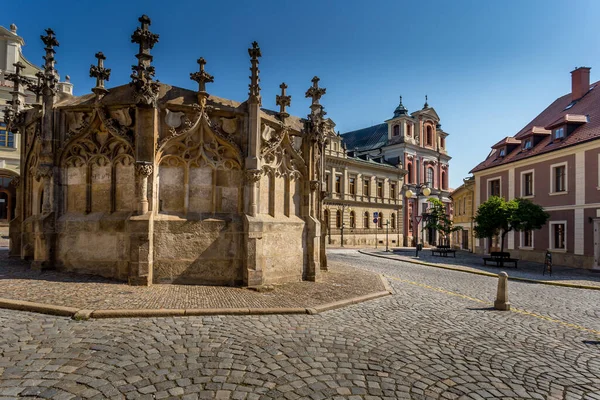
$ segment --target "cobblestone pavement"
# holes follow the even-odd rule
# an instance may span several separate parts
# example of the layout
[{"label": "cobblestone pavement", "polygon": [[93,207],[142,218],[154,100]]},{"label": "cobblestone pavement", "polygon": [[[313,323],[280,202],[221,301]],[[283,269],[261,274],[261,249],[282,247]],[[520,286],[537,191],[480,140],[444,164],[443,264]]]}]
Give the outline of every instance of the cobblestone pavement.
[{"label": "cobblestone pavement", "polygon": [[162,284],[149,287],[134,287],[124,283],[95,276],[51,271],[41,273],[29,270],[27,262],[8,257],[8,251],[0,249],[0,298],[29,301],[91,310],[100,309],[194,309],[217,308],[255,308],[310,307],[386,290],[377,274],[339,264],[333,263],[320,283],[300,282],[273,286],[274,290],[267,292],[257,292],[242,288],[213,286],[177,285]]},{"label": "cobblestone pavement", "polygon": [[297,399],[393,399],[400,398],[481,399],[485,398],[600,399],[600,327],[599,318],[600,292],[587,290],[509,282],[510,300],[522,312],[500,312],[487,309],[496,285],[496,279],[365,256],[353,251],[330,251],[330,260],[388,274],[396,295],[313,316],[307,315],[233,316],[80,321],[29,313],[0,310],[0,397],[30,396],[34,398],[140,398]]},{"label": "cobblestone pavement", "polygon": [[[543,276],[543,264],[535,262],[520,260],[518,263],[518,268],[514,268],[512,265],[504,267],[505,271],[512,276],[523,278],[555,282],[559,282],[577,285],[584,285],[600,287],[600,273],[595,273],[585,269],[580,269],[554,265],[552,276],[547,273]],[[382,250],[368,249],[362,251],[394,258],[405,261],[418,261],[456,268],[471,271],[483,271],[497,274],[501,268],[494,266],[483,266],[483,256],[458,250],[455,257],[448,257],[432,256],[430,250],[426,249],[420,252],[418,257],[415,257],[415,250],[409,250],[405,248],[396,249],[392,252],[386,252]]]}]

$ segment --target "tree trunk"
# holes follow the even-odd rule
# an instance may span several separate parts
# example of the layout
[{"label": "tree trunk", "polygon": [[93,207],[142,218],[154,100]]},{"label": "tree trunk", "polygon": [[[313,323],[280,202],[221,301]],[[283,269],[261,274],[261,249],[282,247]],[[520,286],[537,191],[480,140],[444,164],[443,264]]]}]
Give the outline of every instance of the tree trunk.
[{"label": "tree trunk", "polygon": [[[501,247],[500,249],[502,254],[504,252],[504,248],[505,236],[508,232],[509,231],[503,231],[502,235],[501,236]],[[500,264],[500,268],[503,268],[503,258],[501,258]]]}]

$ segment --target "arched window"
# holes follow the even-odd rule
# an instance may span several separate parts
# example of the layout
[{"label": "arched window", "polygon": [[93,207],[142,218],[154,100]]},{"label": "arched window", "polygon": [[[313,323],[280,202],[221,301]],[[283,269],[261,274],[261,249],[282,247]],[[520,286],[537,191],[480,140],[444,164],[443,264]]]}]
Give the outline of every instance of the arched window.
[{"label": "arched window", "polygon": [[363,227],[365,228],[369,228],[369,213],[367,212],[365,212],[363,218]]},{"label": "arched window", "polygon": [[413,168],[412,163],[408,163],[407,166],[407,173],[406,177],[407,183],[413,183]]},{"label": "arched window", "polygon": [[342,224],[341,217],[341,211],[339,210],[337,210],[336,215],[336,228],[341,228],[341,222]]},{"label": "arched window", "polygon": [[330,217],[329,210],[325,209],[324,212],[323,217],[325,226],[328,228],[330,227]]},{"label": "arched window", "polygon": [[379,215],[378,224],[379,228],[383,228],[384,221],[384,217],[383,213],[380,212]]},{"label": "arched window", "polygon": [[431,126],[429,124],[426,129],[426,145],[432,146],[433,144],[433,131]]},{"label": "arched window", "polygon": [[407,123],[406,128],[406,136],[411,137],[412,135],[412,125],[409,123]]},{"label": "arched window", "polygon": [[441,180],[440,184],[442,189],[446,189],[446,172],[442,171],[441,176]]},{"label": "arched window", "polygon": [[350,228],[355,228],[355,213],[356,212],[352,211],[350,213]]},{"label": "arched window", "polygon": [[400,132],[400,128],[399,125],[394,125],[393,130],[393,136],[399,136]]},{"label": "arched window", "polygon": [[392,213],[391,215],[390,226],[392,229],[396,229],[396,220],[395,213]]},{"label": "arched window", "polygon": [[444,137],[440,137],[440,146],[443,150],[445,147],[445,139]]},{"label": "arched window", "polygon": [[426,182],[429,183],[433,188],[434,180],[434,170],[432,167],[428,167],[427,169]]}]

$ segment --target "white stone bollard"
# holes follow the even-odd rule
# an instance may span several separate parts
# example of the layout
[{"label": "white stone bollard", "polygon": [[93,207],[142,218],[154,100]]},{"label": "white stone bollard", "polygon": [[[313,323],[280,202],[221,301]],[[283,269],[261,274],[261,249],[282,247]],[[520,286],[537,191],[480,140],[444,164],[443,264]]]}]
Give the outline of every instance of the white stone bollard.
[{"label": "white stone bollard", "polygon": [[507,285],[508,277],[507,273],[503,271],[498,274],[498,282],[497,297],[494,303],[494,308],[498,310],[502,310],[506,311],[510,310],[510,303],[508,300],[508,290]]}]

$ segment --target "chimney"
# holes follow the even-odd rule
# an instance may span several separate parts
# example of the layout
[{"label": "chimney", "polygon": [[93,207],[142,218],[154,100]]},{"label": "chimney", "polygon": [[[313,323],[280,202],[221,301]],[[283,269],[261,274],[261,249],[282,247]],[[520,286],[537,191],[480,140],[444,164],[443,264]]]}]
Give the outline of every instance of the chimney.
[{"label": "chimney", "polygon": [[577,100],[581,98],[588,92],[590,84],[590,67],[579,67],[571,72],[572,78],[572,87],[571,100],[573,101]]}]

